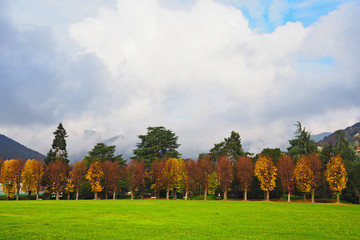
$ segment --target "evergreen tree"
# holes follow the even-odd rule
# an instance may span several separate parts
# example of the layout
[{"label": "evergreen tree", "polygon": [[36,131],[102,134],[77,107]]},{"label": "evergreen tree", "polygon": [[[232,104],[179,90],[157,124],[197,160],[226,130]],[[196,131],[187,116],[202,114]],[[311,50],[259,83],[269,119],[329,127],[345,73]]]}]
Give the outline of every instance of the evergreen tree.
[{"label": "evergreen tree", "polygon": [[297,127],[295,138],[291,140],[289,140],[290,145],[292,145],[286,150],[288,150],[288,154],[292,156],[296,161],[298,157],[299,156],[303,155],[305,156],[309,154],[317,151],[317,146],[314,140],[311,139],[311,135],[310,132],[305,130],[305,128],[302,128],[302,126],[300,122],[296,122],[298,123],[294,125],[297,126]]},{"label": "evergreen tree", "polygon": [[217,161],[218,158],[224,155],[228,156],[232,164],[241,156],[244,156],[250,153],[245,153],[242,147],[241,141],[240,134],[234,131],[232,131],[230,136],[229,138],[225,138],[224,141],[221,142],[217,144],[214,144],[214,147],[210,150],[211,154],[211,158],[213,162]]},{"label": "evergreen tree", "polygon": [[148,131],[146,135],[141,135],[137,136],[141,139],[141,142],[137,144],[137,148],[133,151],[135,155],[132,159],[143,160],[149,168],[151,164],[155,159],[170,158],[177,158],[181,155],[176,149],[181,145],[177,143],[178,137],[170,130],[165,129],[165,128],[161,126],[159,127],[148,127],[147,129]]},{"label": "evergreen tree", "polygon": [[97,143],[93,148],[92,150],[88,152],[89,155],[85,157],[85,160],[87,164],[87,166],[90,166],[92,162],[96,159],[100,161],[101,162],[103,162],[107,160],[113,162],[118,160],[119,164],[124,164],[126,161],[122,158],[122,154],[118,155],[115,156],[115,151],[116,146],[115,145],[111,146],[107,146],[106,144],[102,143]]},{"label": "evergreen tree", "polygon": [[65,138],[68,137],[67,133],[62,124],[60,122],[55,132],[53,132],[54,136],[54,141],[53,139],[52,147],[49,151],[45,159],[44,160],[45,164],[47,165],[52,162],[55,162],[56,159],[60,159],[66,163],[69,163],[67,150],[66,149],[66,142]]}]

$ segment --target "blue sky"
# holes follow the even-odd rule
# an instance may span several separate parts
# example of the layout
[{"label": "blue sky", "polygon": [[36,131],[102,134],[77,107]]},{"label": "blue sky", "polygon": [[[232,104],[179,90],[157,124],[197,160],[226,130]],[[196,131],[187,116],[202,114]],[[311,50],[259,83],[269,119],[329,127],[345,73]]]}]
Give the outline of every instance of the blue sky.
[{"label": "blue sky", "polygon": [[148,126],[164,126],[174,131],[179,137],[180,149],[184,157],[196,157],[199,153],[208,151],[214,144],[229,136],[232,130],[239,132],[247,151],[256,153],[267,147],[281,147],[284,151],[295,130],[293,124],[299,121],[314,134],[336,130],[353,124],[360,120],[360,101],[358,94],[360,87],[360,47],[358,43],[360,36],[360,1],[337,1],[309,0],[305,1],[187,0],[69,0],[59,1],[37,0],[2,0],[0,4],[0,108],[0,132],[45,154],[51,146],[52,132],[60,121],[69,132],[68,143],[71,159],[78,160],[98,142],[119,135],[124,136],[116,140],[117,150],[129,157],[138,141],[137,135],[145,133]]}]

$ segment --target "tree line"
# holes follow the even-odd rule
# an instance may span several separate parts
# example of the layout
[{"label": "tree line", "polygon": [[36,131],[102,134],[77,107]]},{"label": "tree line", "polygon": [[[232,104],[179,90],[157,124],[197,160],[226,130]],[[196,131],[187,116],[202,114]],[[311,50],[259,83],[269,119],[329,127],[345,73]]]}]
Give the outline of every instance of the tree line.
[{"label": "tree line", "polygon": [[36,200],[42,187],[49,196],[53,195],[57,199],[63,197],[79,199],[79,193],[86,188],[91,189],[95,200],[100,196],[107,199],[110,193],[114,200],[119,192],[128,193],[131,199],[138,197],[142,198],[149,193],[155,198],[165,197],[166,199],[182,197],[186,200],[201,194],[206,201],[209,194],[221,196],[225,201],[229,194],[238,199],[240,195],[247,201],[249,192],[258,194],[255,198],[259,198],[260,192],[264,192],[265,198],[270,201],[270,192],[275,191],[275,197],[287,193],[287,201],[290,201],[290,193],[303,193],[304,200],[307,193],[311,193],[312,202],[315,202],[315,190],[321,195],[324,190],[335,194],[339,203],[339,197],[348,187],[356,196],[359,183],[356,175],[358,164],[358,158],[349,144],[339,132],[339,142],[334,146],[326,146],[319,152],[315,143],[310,139],[310,135],[298,122],[294,140],[290,140],[290,146],[286,154],[277,149],[264,149],[260,154],[256,155],[243,151],[239,134],[233,131],[230,136],[214,146],[208,153],[200,154],[198,160],[188,159],[182,159],[178,150],[177,137],[173,132],[162,127],[148,127],[148,134],[139,136],[140,142],[134,152],[134,156],[128,163],[119,155],[115,156],[115,146],[108,146],[103,143],[97,143],[83,160],[70,165],[67,156],[65,139],[67,135],[61,123],[55,132],[52,147],[44,161],[13,159],[0,162],[1,172],[0,176],[2,189],[8,198],[19,198],[20,189],[24,192],[36,194]]}]

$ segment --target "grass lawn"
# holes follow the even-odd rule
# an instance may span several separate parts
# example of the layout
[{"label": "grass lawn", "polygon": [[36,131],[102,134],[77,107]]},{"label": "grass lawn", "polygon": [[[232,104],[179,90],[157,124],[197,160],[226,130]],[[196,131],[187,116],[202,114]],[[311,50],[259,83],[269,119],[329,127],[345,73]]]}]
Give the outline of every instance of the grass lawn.
[{"label": "grass lawn", "polygon": [[141,239],[360,239],[360,205],[335,205],[268,202],[219,201],[145,200],[96,200],[65,200],[53,201],[0,201],[0,239]]}]

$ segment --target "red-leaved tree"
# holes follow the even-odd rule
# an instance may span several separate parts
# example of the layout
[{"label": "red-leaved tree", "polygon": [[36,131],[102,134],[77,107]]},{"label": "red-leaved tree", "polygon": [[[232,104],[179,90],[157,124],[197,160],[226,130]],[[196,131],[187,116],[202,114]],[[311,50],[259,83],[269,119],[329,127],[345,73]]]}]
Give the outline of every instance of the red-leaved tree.
[{"label": "red-leaved tree", "polygon": [[283,188],[285,193],[285,189],[287,190],[288,194],[288,202],[290,202],[290,189],[293,184],[293,173],[295,166],[294,162],[291,156],[289,155],[283,155],[285,156],[280,156],[280,157],[277,164],[278,172],[279,177]]},{"label": "red-leaved tree", "polygon": [[240,156],[235,163],[236,175],[238,180],[240,184],[240,188],[244,191],[244,199],[246,202],[247,198],[247,193],[250,185],[253,178],[254,165],[253,161],[250,157]]},{"label": "red-leaved tree", "polygon": [[209,157],[202,157],[204,158],[200,158],[197,162],[198,176],[198,180],[201,186],[203,187],[204,191],[204,200],[207,200],[207,196],[208,190],[211,174],[214,170],[211,160]]},{"label": "red-leaved tree", "polygon": [[220,188],[224,193],[224,195],[223,200],[227,200],[227,193],[230,189],[231,183],[233,179],[233,171],[231,162],[228,156],[221,156],[218,161],[217,163],[216,170],[219,182],[219,186]]},{"label": "red-leaved tree", "polygon": [[146,174],[145,169],[145,165],[144,161],[140,161],[138,160],[132,159],[127,168],[127,177],[129,184],[129,189],[131,192],[131,200],[135,199],[134,198],[134,192],[139,189],[141,189],[145,182],[145,176]]}]

